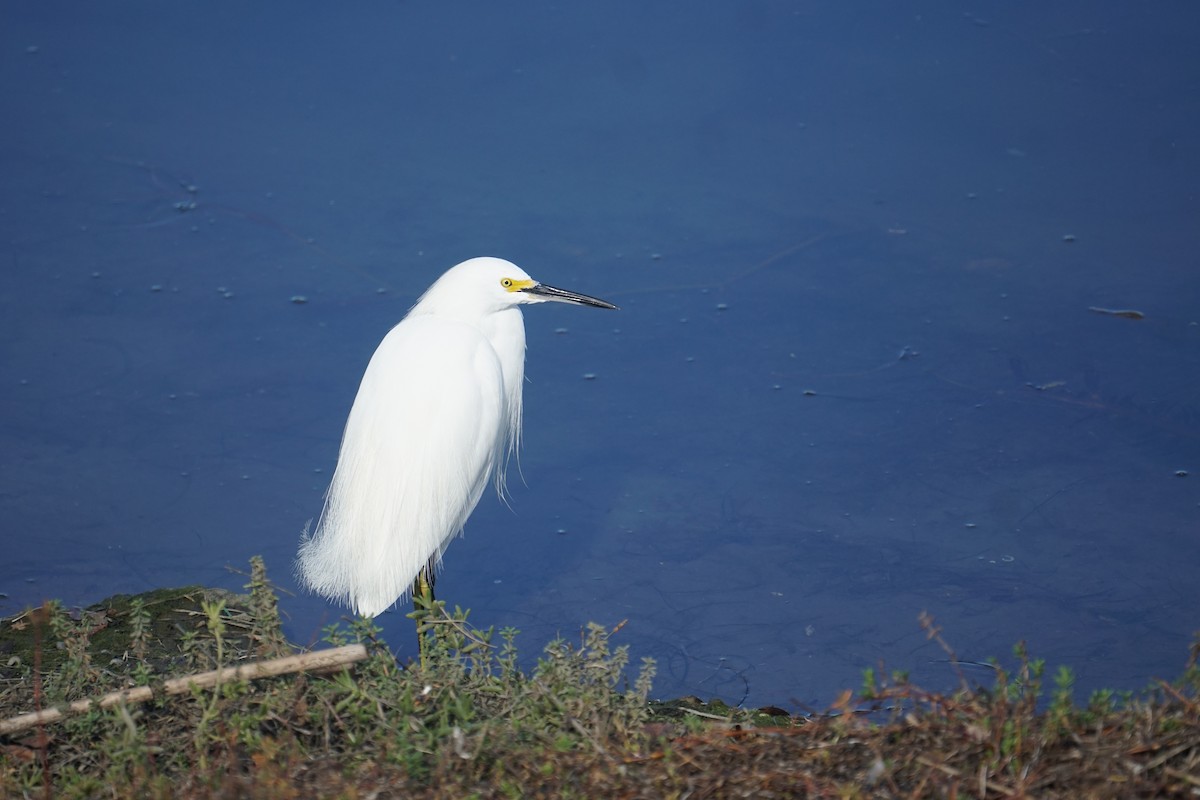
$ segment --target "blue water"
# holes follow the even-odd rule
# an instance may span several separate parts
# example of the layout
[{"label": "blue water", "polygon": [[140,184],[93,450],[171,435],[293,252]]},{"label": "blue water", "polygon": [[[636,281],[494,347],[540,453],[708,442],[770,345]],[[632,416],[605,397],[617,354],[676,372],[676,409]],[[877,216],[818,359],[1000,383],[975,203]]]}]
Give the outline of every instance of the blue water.
[{"label": "blue water", "polygon": [[[557,632],[574,638],[584,622],[627,623],[617,640],[660,662],[655,694],[715,696],[736,703],[823,707],[879,662],[941,688],[955,675],[917,621],[928,610],[961,659],[1007,658],[1014,641],[1078,673],[1080,695],[1103,685],[1126,690],[1179,673],[1200,618],[1200,59],[1200,5],[1181,1],[1143,6],[1081,0],[1054,4],[801,3],[397,4],[24,3],[0,10],[0,409],[0,614],[52,597],[83,605],[113,594],[195,582],[239,588],[248,557],[260,553],[285,591],[301,529],[319,511],[356,384],[377,342],[442,270],[472,255],[503,255],[544,281],[618,302],[620,313],[558,306],[529,308],[525,446],[510,508],[488,495],[447,557],[438,593],[482,625],[517,626],[530,657]],[[309,643],[342,612],[302,593],[284,598],[290,636]],[[402,610],[382,616],[386,637],[404,658],[416,644]],[[1091,308],[1141,311],[1143,320],[1098,313]]]}]

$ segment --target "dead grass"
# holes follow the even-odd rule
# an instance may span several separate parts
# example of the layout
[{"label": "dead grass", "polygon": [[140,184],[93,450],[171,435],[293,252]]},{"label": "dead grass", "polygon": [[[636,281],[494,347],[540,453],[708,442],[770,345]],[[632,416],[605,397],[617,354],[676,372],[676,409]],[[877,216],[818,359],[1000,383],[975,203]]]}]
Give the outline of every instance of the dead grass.
[{"label": "dead grass", "polygon": [[[524,672],[517,663],[514,631],[480,631],[469,624],[466,613],[435,605],[420,616],[432,643],[421,663],[398,665],[367,620],[328,628],[325,639],[333,646],[362,641],[370,650],[367,660],[335,672],[229,682],[136,705],[122,703],[0,738],[0,797],[292,798],[443,797],[960,797],[1119,798],[1200,796],[1200,644],[1193,647],[1180,679],[1123,698],[1102,691],[1078,706],[1071,696],[1071,673],[1061,669],[1045,687],[1044,664],[1018,648],[1016,669],[996,669],[994,685],[939,694],[869,671],[859,692],[846,691],[827,713],[803,718],[694,702],[648,703],[654,665],[645,661],[630,682],[627,649],[610,645],[613,630],[590,624],[576,641],[547,644],[536,668]],[[116,599],[78,613],[52,605],[0,622],[0,719],[135,685],[161,686],[167,678],[296,652],[281,635],[275,596],[257,559],[244,597],[193,589]],[[942,640],[931,620],[924,620],[931,637]]]}]

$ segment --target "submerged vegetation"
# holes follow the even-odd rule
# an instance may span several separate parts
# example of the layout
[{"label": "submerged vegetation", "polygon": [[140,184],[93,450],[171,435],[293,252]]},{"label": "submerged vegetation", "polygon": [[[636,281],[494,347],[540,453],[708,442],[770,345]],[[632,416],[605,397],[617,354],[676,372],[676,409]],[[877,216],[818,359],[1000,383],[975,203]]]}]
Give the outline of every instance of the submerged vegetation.
[{"label": "submerged vegetation", "polygon": [[[355,661],[314,670],[249,679],[220,669],[248,664],[289,664],[298,651],[282,635],[276,599],[260,559],[254,559],[246,596],[195,587],[112,599],[76,612],[52,603],[0,623],[0,797],[298,798],[303,797],[896,797],[1200,797],[1200,643],[1194,645],[1181,677],[1135,696],[1101,692],[1076,705],[1070,670],[1061,669],[1047,682],[1044,664],[1017,647],[1017,669],[996,668],[994,685],[938,694],[869,670],[858,693],[846,691],[826,714],[792,718],[779,709],[735,710],[717,703],[648,701],[655,666],[648,660],[631,670],[627,648],[611,644],[616,630],[588,624],[576,642],[553,641],[529,671],[519,667],[514,630],[482,631],[470,625],[465,612],[436,603],[416,614],[428,645],[419,661],[398,665],[369,620],[327,627],[324,638]],[[125,692],[79,713],[13,720],[121,690]]]}]

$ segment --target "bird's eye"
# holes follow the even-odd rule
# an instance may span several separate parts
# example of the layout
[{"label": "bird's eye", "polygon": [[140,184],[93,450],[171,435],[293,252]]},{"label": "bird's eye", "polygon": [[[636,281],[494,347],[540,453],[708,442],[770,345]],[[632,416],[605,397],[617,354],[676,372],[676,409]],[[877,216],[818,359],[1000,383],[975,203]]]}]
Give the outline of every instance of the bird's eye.
[{"label": "bird's eye", "polygon": [[513,280],[509,278],[502,278],[500,282],[502,286],[507,289],[511,289],[513,285]]}]

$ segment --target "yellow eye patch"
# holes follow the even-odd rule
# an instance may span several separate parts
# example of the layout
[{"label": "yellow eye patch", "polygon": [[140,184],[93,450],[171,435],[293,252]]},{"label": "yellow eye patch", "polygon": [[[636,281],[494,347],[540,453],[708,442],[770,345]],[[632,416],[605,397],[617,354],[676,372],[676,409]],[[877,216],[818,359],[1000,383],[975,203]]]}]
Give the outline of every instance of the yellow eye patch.
[{"label": "yellow eye patch", "polygon": [[506,291],[511,292],[521,291],[529,288],[536,283],[532,280],[521,280],[509,278],[502,278],[499,283]]}]

